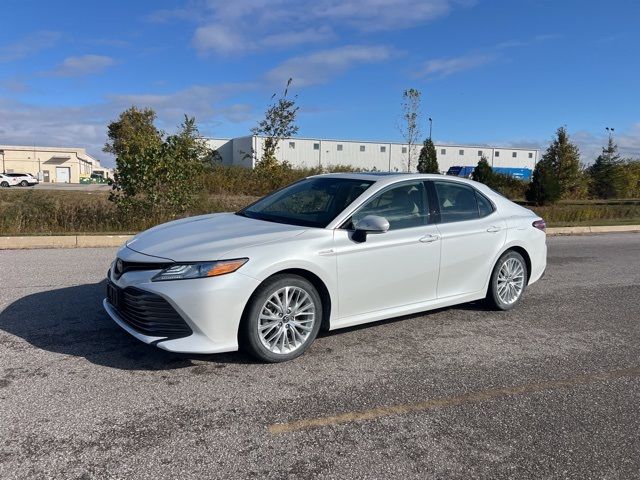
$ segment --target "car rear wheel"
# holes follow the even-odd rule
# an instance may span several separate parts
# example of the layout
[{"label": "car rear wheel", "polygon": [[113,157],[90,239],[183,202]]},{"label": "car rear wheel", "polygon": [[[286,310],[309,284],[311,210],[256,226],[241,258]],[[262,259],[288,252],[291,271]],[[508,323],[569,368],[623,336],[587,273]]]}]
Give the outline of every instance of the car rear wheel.
[{"label": "car rear wheel", "polygon": [[0,187],[7,188],[5,187],[9,187],[9,183],[7,181],[3,181],[0,183]]},{"label": "car rear wheel", "polygon": [[487,301],[490,306],[499,310],[510,310],[519,302],[526,287],[528,275],[526,262],[522,256],[518,252],[512,251],[507,251],[498,260],[493,270],[489,287],[487,294]]},{"label": "car rear wheel", "polygon": [[297,357],[304,353],[317,336],[322,320],[322,304],[319,294],[313,285],[304,278],[296,275],[277,275],[264,282],[252,296],[246,309],[241,328],[241,347],[257,359],[273,363],[286,361]]}]

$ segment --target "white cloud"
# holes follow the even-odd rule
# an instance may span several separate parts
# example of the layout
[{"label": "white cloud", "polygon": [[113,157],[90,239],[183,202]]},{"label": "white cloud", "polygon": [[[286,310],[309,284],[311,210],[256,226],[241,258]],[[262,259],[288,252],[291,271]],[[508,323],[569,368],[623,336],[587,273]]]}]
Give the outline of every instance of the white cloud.
[{"label": "white cloud", "polygon": [[222,107],[218,107],[219,103],[237,93],[254,89],[256,85],[248,83],[244,84],[194,85],[177,91],[165,94],[137,94],[115,95],[108,97],[109,101],[122,110],[132,105],[152,107],[156,112],[160,120],[169,126],[177,124],[184,118],[184,114],[195,116],[199,124],[205,123],[214,117],[223,113]]},{"label": "white cloud", "polygon": [[320,51],[304,56],[297,56],[289,59],[269,71],[266,76],[267,80],[282,85],[291,77],[296,87],[302,87],[310,85],[324,83],[357,64],[370,63],[388,60],[393,52],[389,48],[382,46],[367,46],[349,45],[341,47]]},{"label": "white cloud", "polygon": [[68,57],[59,65],[49,72],[45,72],[47,75],[65,77],[71,77],[82,76],[100,73],[117,62],[112,58],[107,56],[89,54],[88,55]]},{"label": "white cloud", "polygon": [[447,0],[322,0],[313,3],[312,12],[315,17],[329,20],[342,22],[359,30],[368,31],[402,29],[424,24],[437,18],[447,15],[455,4],[464,3]]},{"label": "white cloud", "polygon": [[283,33],[279,33],[265,36],[260,40],[260,44],[265,47],[287,47],[305,44],[315,43],[319,43],[331,40],[336,37],[329,27],[321,27],[319,28],[310,28],[298,31],[291,31]]},{"label": "white cloud", "polygon": [[369,33],[375,31],[404,29],[422,25],[448,14],[456,7],[472,5],[476,0],[252,0],[191,0],[181,8],[157,11],[148,18],[152,21],[187,20],[196,24],[192,44],[201,53],[212,53],[224,55],[249,53],[272,48],[285,48],[314,43],[326,42],[339,38],[336,32],[346,32],[353,31]]},{"label": "white cloud", "polygon": [[538,34],[531,38],[523,40],[516,39],[503,42],[499,43],[496,47],[498,49],[504,49],[522,47],[526,47],[549,41],[557,39],[562,36],[558,34]]},{"label": "white cloud", "polygon": [[[569,131],[570,141],[577,145],[580,153],[581,161],[586,165],[593,163],[602,150],[606,145],[608,141],[608,133],[603,128],[601,132],[596,132],[585,130]],[[618,150],[621,158],[635,158],[640,159],[640,121],[622,130],[614,132],[614,140],[618,146]],[[507,141],[500,143],[509,146],[529,148],[537,148],[543,155],[553,138],[555,131],[548,138],[539,140],[531,139]]]},{"label": "white cloud", "polygon": [[67,146],[85,147],[93,155],[110,163],[112,159],[101,151],[106,139],[106,125],[116,119],[121,112],[133,105],[141,107],[152,107],[158,115],[158,127],[171,133],[184,118],[184,114],[195,117],[202,134],[213,135],[217,127],[223,119],[228,122],[243,122],[251,118],[251,106],[239,104],[224,105],[225,101],[236,92],[256,87],[250,84],[227,84],[225,85],[196,85],[166,94],[134,94],[109,96],[103,102],[79,107],[64,107],[38,106],[12,100],[0,98],[0,138],[4,144]]},{"label": "white cloud", "polygon": [[226,27],[218,24],[212,24],[197,28],[195,32],[193,42],[196,49],[202,53],[213,52],[220,54],[228,54],[245,50],[249,47],[245,39],[237,33],[232,31]]},{"label": "white cloud", "polygon": [[[592,163],[602,151],[608,140],[608,134],[603,128],[602,132],[596,133],[584,130],[578,131],[571,135],[571,139],[579,146],[582,159],[585,163]],[[619,154],[623,158],[640,158],[640,121],[623,130],[618,130],[614,132],[614,139],[618,147]]]},{"label": "white cloud", "polygon": [[222,55],[239,54],[273,48],[281,49],[305,44],[320,43],[334,38],[333,32],[328,28],[311,28],[303,30],[280,33],[270,34],[254,39],[248,37],[241,34],[239,29],[230,29],[220,24],[210,24],[197,28],[194,34],[193,45],[201,54],[214,53]]},{"label": "white cloud", "polygon": [[495,60],[495,56],[491,54],[474,54],[457,57],[434,59],[426,61],[416,73],[416,77],[438,78],[442,78],[456,73],[481,67]]},{"label": "white cloud", "polygon": [[55,45],[62,36],[61,32],[49,31],[40,31],[31,34],[15,43],[0,46],[0,62],[7,62],[21,59],[37,53],[45,49],[50,48]]},{"label": "white cloud", "polygon": [[232,122],[237,123],[241,123],[249,121],[255,118],[254,110],[252,105],[240,103],[241,104],[233,104],[228,106],[222,107],[220,111],[224,118]]}]

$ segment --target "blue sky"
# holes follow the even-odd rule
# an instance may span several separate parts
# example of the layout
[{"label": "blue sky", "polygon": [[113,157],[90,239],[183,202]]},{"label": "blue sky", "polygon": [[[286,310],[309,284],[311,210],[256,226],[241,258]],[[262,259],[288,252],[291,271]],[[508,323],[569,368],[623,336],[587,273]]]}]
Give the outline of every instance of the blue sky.
[{"label": "blue sky", "polygon": [[423,131],[427,134],[426,118],[433,117],[435,142],[545,146],[558,126],[566,125],[583,152],[583,161],[590,162],[604,141],[606,126],[614,127],[623,155],[640,156],[640,4],[637,0],[600,1],[590,0],[256,0],[66,1],[4,0],[0,36],[0,144],[80,145],[104,160],[105,125],[129,105],[150,106],[158,112],[160,126],[170,133],[185,113],[195,116],[204,135],[225,137],[246,135],[263,114],[273,92],[281,90],[290,76],[300,107],[300,136],[371,140],[402,140],[398,128],[402,90],[413,87],[423,92]]}]

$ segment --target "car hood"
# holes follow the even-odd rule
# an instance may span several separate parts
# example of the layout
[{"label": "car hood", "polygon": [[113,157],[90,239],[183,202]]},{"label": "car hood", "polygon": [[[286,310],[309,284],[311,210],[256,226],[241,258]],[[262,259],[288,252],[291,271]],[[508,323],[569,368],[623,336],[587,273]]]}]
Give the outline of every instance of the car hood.
[{"label": "car hood", "polygon": [[278,241],[295,236],[305,231],[305,227],[263,221],[244,217],[231,213],[220,213],[187,218],[159,225],[137,235],[127,243],[127,247],[137,252],[178,262],[205,261],[223,259],[226,253],[240,248]]}]

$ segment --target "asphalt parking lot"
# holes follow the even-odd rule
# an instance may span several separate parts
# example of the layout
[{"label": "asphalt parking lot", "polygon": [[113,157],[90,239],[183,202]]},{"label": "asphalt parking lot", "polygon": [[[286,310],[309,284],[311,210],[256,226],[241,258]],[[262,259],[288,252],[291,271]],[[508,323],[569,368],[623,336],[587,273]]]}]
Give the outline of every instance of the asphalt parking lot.
[{"label": "asphalt parking lot", "polygon": [[304,356],[287,364],[258,365],[240,354],[193,356],[171,354],[140,343],[115,326],[102,311],[103,279],[115,249],[0,251],[0,478],[373,478],[596,478],[621,479],[640,478],[640,234],[549,238],[549,265],[545,278],[528,289],[523,303],[514,311],[497,313],[475,303],[322,335]]}]

